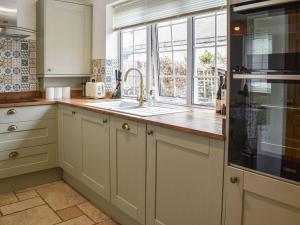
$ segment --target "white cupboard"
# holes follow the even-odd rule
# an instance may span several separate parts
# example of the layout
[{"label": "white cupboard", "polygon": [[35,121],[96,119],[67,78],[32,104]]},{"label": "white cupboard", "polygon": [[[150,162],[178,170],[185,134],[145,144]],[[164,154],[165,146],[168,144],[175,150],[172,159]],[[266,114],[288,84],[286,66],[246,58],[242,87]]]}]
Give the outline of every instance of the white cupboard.
[{"label": "white cupboard", "polygon": [[249,172],[228,166],[226,167],[225,186],[224,221],[224,225],[270,225],[268,224],[277,225],[300,225],[300,186],[250,172]]},{"label": "white cupboard", "polygon": [[147,212],[146,216],[147,220],[147,225],[180,225],[184,224],[193,225],[198,225],[202,224],[209,225],[221,225],[222,196],[223,169],[224,153],[224,142],[165,129],[150,126],[148,127],[147,146]]},{"label": "white cupboard", "polygon": [[91,72],[92,28],[92,5],[80,4],[72,1],[50,0],[39,0],[37,6],[37,14],[38,18],[37,23],[37,44],[38,50],[37,54],[38,72],[39,75],[47,77],[51,77],[68,76],[73,77],[90,76]]}]

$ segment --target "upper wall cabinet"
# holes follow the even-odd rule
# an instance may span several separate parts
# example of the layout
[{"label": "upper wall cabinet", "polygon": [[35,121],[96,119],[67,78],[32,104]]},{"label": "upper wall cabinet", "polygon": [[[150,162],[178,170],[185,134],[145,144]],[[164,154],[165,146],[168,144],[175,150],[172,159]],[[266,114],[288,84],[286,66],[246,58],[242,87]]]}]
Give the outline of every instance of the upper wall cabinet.
[{"label": "upper wall cabinet", "polygon": [[55,0],[39,0],[37,4],[37,35],[38,55],[37,59],[38,67],[38,73],[40,76],[51,77],[62,77],[66,76],[75,77],[79,77],[90,76],[91,72],[91,60],[92,38],[92,6],[84,3],[80,4],[75,2]]}]

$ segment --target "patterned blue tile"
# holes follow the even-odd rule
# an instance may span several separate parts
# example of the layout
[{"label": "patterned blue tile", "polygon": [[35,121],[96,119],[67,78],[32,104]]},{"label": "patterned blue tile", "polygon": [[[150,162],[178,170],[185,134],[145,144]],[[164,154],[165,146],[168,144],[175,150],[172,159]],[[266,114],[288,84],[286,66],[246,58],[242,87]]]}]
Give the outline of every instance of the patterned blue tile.
[{"label": "patterned blue tile", "polygon": [[29,43],[27,42],[21,42],[21,50],[29,50]]},{"label": "patterned blue tile", "polygon": [[[36,52],[36,41],[30,40],[15,40],[7,38],[0,38],[0,92],[10,92],[29,91],[33,91],[38,90],[39,86],[37,77],[35,73],[29,74],[30,70],[35,71],[36,69]],[[30,56],[33,56],[31,61]]]}]

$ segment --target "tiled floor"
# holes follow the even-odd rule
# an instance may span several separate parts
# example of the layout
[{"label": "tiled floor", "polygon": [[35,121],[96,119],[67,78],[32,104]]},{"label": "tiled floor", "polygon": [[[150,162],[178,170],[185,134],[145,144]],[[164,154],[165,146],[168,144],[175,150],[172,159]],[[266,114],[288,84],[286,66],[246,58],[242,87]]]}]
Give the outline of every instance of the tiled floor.
[{"label": "tiled floor", "polygon": [[56,181],[58,182],[49,183],[42,185],[12,192],[3,194],[0,194],[0,225],[116,225],[118,224],[102,212],[82,196],[63,181]]}]

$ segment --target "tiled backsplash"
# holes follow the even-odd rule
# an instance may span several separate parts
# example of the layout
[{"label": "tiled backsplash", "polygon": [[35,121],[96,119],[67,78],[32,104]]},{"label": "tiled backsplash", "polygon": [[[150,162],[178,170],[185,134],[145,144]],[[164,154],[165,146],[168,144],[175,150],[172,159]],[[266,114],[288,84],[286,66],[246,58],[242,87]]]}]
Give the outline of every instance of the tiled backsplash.
[{"label": "tiled backsplash", "polygon": [[0,38],[0,92],[16,92],[35,91],[39,89],[38,84],[38,80],[36,74],[36,41],[32,40],[16,40],[4,38]]},{"label": "tiled backsplash", "polygon": [[116,59],[96,59],[92,61],[93,69],[93,75],[98,77],[98,81],[105,82],[106,86],[106,91],[108,92],[113,91],[113,90],[115,83],[115,72],[113,72],[119,68],[119,61]]}]

